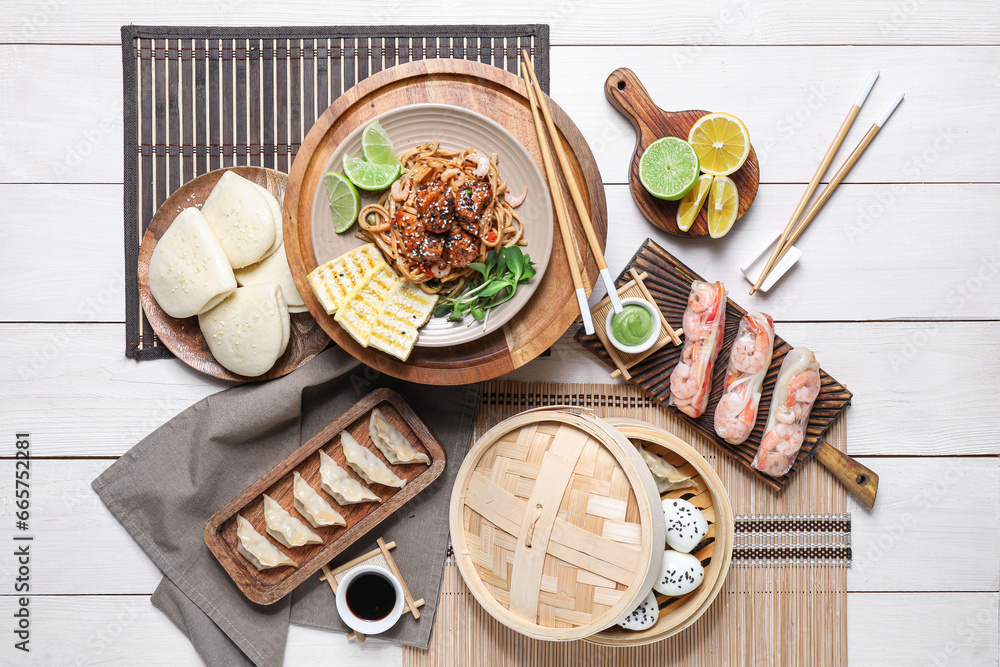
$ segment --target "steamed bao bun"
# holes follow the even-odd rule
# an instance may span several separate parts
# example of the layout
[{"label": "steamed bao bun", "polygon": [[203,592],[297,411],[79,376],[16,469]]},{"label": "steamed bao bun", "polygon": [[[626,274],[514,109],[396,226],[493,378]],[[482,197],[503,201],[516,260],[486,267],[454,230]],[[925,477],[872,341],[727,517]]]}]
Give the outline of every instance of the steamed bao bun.
[{"label": "steamed bao bun", "polygon": [[199,325],[211,352],[217,361],[228,370],[243,376],[253,377],[266,373],[283,354],[290,338],[290,319],[280,285],[276,283],[263,283],[239,288],[217,306],[199,316]]},{"label": "steamed bao bun", "polygon": [[148,284],[153,297],[164,312],[175,318],[187,318],[211,309],[233,292],[238,286],[225,252],[200,211],[195,208],[187,208],[180,212],[157,243],[150,258]]},{"label": "steamed bao bun", "polygon": [[239,269],[257,263],[275,251],[281,244],[282,236],[279,230],[281,212],[276,201],[261,187],[228,170],[219,180],[202,207],[201,211],[210,228],[218,239],[233,269]]}]

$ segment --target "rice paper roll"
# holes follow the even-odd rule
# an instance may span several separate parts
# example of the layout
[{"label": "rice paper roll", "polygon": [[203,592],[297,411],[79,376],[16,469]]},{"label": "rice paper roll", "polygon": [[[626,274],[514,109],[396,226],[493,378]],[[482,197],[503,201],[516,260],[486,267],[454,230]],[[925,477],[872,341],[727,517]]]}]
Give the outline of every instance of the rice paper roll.
[{"label": "rice paper roll", "polygon": [[776,381],[768,419],[760,446],[752,463],[753,467],[769,475],[777,477],[785,474],[792,466],[803,442],[812,406],[820,390],[821,382],[819,373],[820,367],[813,353],[805,348],[795,348],[788,353],[784,359]]},{"label": "rice paper roll", "polygon": [[671,373],[669,404],[693,418],[700,417],[706,409],[711,389],[713,367],[723,342],[726,310],[726,291],[722,282],[710,283],[694,280],[683,319],[684,343],[679,362]]},{"label": "rice paper roll", "polygon": [[722,395],[716,408],[714,418],[714,427],[717,434],[731,444],[740,444],[747,439],[755,426],[762,387],[770,365],[774,342],[773,320],[769,315],[758,312],[750,312],[741,320],[739,329],[731,350]]}]

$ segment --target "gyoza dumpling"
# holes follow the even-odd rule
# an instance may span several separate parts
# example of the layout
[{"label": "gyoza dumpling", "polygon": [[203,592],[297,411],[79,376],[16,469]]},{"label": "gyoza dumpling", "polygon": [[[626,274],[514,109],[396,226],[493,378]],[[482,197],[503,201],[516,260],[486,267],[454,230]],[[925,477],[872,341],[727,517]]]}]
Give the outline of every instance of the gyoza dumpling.
[{"label": "gyoza dumpling", "polygon": [[272,544],[263,536],[257,532],[249,521],[238,515],[237,521],[238,551],[259,570],[283,566],[297,567],[297,563]]},{"label": "gyoza dumpling", "polygon": [[221,245],[233,269],[242,268],[258,262],[276,249],[276,225],[270,204],[253,183],[228,170],[219,180],[202,207],[201,212]]},{"label": "gyoza dumpling", "polygon": [[210,310],[235,290],[237,283],[225,252],[198,208],[190,207],[180,212],[156,244],[149,262],[148,286],[158,305],[169,315],[176,318],[185,318]]},{"label": "gyoza dumpling", "polygon": [[315,527],[335,525],[346,525],[345,519],[302,478],[296,470],[293,474],[293,504],[295,509]]},{"label": "gyoza dumpling", "polygon": [[370,484],[380,484],[400,488],[405,486],[406,481],[397,476],[372,452],[358,443],[348,432],[344,431],[341,435],[341,442],[346,460],[353,470]]},{"label": "gyoza dumpling", "polygon": [[430,465],[430,459],[426,454],[415,449],[402,433],[385,418],[378,409],[372,409],[369,432],[373,442],[391,464],[407,464],[419,462]]},{"label": "gyoza dumpling", "polygon": [[678,488],[683,488],[693,484],[691,478],[683,474],[674,466],[658,455],[641,446],[639,450],[657,485],[658,492],[662,494],[667,491]]},{"label": "gyoza dumpling", "polygon": [[268,533],[278,541],[288,547],[295,547],[310,544],[322,543],[322,539],[303,523],[281,507],[279,503],[264,493],[264,514]]},{"label": "gyoza dumpling", "polygon": [[319,450],[321,462],[320,471],[322,488],[328,493],[341,505],[346,505],[367,502],[381,502],[381,498],[352,477],[329,456],[323,449]]}]

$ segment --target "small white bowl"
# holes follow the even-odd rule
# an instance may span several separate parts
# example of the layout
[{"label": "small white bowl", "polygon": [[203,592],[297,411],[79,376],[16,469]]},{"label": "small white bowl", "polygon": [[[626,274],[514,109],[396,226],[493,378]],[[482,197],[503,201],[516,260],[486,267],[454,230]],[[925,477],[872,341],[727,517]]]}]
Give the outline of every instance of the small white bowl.
[{"label": "small white bowl", "polygon": [[612,320],[615,313],[613,308],[609,310],[605,323],[605,331],[613,346],[620,351],[629,354],[639,354],[651,348],[659,338],[662,328],[662,316],[657,307],[644,299],[633,297],[629,297],[621,300],[623,307],[629,305],[637,305],[643,307],[651,314],[653,321],[653,330],[649,337],[641,344],[634,346],[629,346],[622,343],[615,338],[612,328]]},{"label": "small white bowl", "polygon": [[[348,571],[338,584],[338,591],[344,593],[336,596],[336,603],[338,612],[342,620],[352,629],[365,635],[373,635],[388,631],[401,617],[405,602],[402,587],[397,578],[388,569],[374,565],[361,565]],[[390,582],[395,590],[396,600],[394,607],[386,617],[376,621],[372,621],[360,618],[353,613],[348,606],[346,593],[352,581],[356,578],[367,573],[374,573],[381,576]]]}]

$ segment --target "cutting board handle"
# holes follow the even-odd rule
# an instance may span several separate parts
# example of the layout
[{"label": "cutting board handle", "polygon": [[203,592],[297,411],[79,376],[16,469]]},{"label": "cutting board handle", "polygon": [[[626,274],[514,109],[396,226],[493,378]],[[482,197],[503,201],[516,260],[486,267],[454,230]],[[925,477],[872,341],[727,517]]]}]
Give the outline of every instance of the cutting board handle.
[{"label": "cutting board handle", "polygon": [[612,72],[606,80],[605,89],[606,96],[611,104],[631,122],[637,134],[637,148],[647,146],[658,138],[650,125],[669,113],[659,108],[654,102],[634,72],[627,68],[619,68]]},{"label": "cutting board handle", "polygon": [[878,488],[879,478],[876,473],[826,442],[821,442],[815,449],[815,455],[821,464],[828,469],[865,508],[871,510],[874,505]]}]

